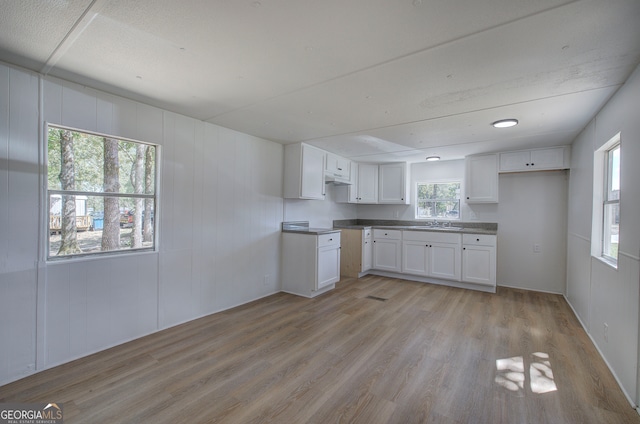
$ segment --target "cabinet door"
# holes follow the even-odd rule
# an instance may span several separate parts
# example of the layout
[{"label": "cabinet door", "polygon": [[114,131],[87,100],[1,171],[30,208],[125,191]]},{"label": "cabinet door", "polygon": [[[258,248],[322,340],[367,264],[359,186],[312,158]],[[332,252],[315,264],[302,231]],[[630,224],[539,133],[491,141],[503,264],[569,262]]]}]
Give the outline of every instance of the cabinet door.
[{"label": "cabinet door", "polygon": [[325,152],[312,146],[302,144],[301,183],[300,197],[304,199],[324,199],[325,188],[324,177],[324,168]]},{"label": "cabinet door", "polygon": [[389,164],[383,164],[379,165],[379,203],[409,204],[406,190],[407,186],[406,179],[406,163],[393,163]]},{"label": "cabinet door", "polygon": [[498,203],[498,161],[496,153],[491,155],[468,156],[466,159],[466,189],[466,199],[467,203]]},{"label": "cabinet door", "polygon": [[564,166],[564,154],[565,150],[562,146],[557,148],[553,148],[536,150],[531,150],[531,169],[562,169]]},{"label": "cabinet door", "polygon": [[400,240],[375,239],[373,247],[373,268],[376,269],[394,272],[400,272],[401,268],[400,257],[401,257],[400,244]]},{"label": "cabinet door", "polygon": [[461,277],[461,244],[437,243],[430,243],[429,251],[429,275],[433,277],[451,280],[460,281]]},{"label": "cabinet door", "polygon": [[362,267],[361,272],[363,272],[372,269],[373,255],[373,250],[372,241],[371,237],[369,237],[364,239],[363,244],[362,253],[363,257],[362,258]]},{"label": "cabinet door", "polygon": [[328,285],[338,282],[340,279],[340,247],[335,245],[318,248],[317,259],[317,276],[316,291]]},{"label": "cabinet door", "polygon": [[529,170],[531,166],[531,156],[529,151],[520,151],[516,152],[509,152],[500,154],[500,172],[509,172],[518,171]]},{"label": "cabinet door", "polygon": [[462,280],[466,282],[495,286],[496,284],[496,251],[495,247],[483,246],[463,245],[462,260]]},{"label": "cabinet door", "polygon": [[428,276],[428,245],[426,242],[418,241],[404,241],[402,245],[402,273],[424,276]]},{"label": "cabinet door", "polygon": [[357,199],[358,203],[378,203],[378,165],[374,164],[364,164],[360,163],[358,166],[357,191]]}]

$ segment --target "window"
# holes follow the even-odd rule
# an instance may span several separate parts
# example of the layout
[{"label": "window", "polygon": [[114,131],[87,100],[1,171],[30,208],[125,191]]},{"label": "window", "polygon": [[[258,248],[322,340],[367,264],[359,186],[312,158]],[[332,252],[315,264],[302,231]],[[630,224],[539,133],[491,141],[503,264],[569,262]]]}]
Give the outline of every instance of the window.
[{"label": "window", "polygon": [[620,213],[620,145],[619,142],[605,152],[605,182],[603,206],[602,256],[608,261],[617,262],[618,256],[619,233]]},{"label": "window", "polygon": [[592,227],[591,238],[591,256],[617,269],[620,231],[621,169],[621,134],[618,133],[594,152]]},{"label": "window", "polygon": [[47,135],[47,198],[49,214],[48,221],[48,258],[74,257],[119,252],[117,253],[155,249],[156,179],[156,161],[157,147],[151,144],[117,138],[49,125]]},{"label": "window", "polygon": [[456,220],[460,219],[460,189],[461,183],[458,181],[454,182],[430,182],[417,184],[416,199],[416,219],[443,219]]}]

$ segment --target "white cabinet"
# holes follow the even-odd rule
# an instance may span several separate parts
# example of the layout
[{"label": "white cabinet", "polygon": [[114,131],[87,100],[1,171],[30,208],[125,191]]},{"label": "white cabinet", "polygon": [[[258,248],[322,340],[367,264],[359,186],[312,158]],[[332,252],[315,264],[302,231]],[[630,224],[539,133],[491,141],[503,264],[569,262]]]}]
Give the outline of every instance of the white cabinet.
[{"label": "white cabinet", "polygon": [[462,281],[490,286],[496,286],[496,253],[497,237],[494,235],[485,235],[463,234],[462,269]]},{"label": "white cabinet", "polygon": [[399,163],[379,164],[379,192],[378,203],[403,204],[409,204],[408,186],[407,179],[407,164],[403,162]]},{"label": "white cabinet", "polygon": [[340,232],[318,236],[317,263],[317,275],[315,289],[320,290],[330,285],[333,285],[340,280]]},{"label": "white cabinet", "polygon": [[569,168],[570,162],[570,148],[567,146],[556,147],[521,151],[507,152],[500,153],[499,165],[499,172],[521,172],[558,169],[565,169]]},{"label": "white cabinet", "polygon": [[358,172],[356,187],[357,189],[356,199],[357,203],[367,203],[374,204],[378,203],[378,176],[379,169],[377,164],[371,164],[359,163],[357,168]]},{"label": "white cabinet", "polygon": [[401,244],[402,232],[398,230],[373,229],[373,268],[379,270],[394,272],[401,272]]},{"label": "white cabinet", "polygon": [[460,234],[452,234],[418,231],[402,231],[402,272],[404,273],[457,281],[461,280],[461,239]]},{"label": "white cabinet", "polygon": [[335,283],[340,280],[340,231],[318,235],[298,233],[283,233],[282,285],[285,292],[307,297],[312,297],[325,292],[335,287]]},{"label": "white cabinet", "polygon": [[325,160],[325,181],[330,181],[347,182],[350,180],[351,162],[347,159],[332,153],[327,152]]},{"label": "white cabinet", "polygon": [[307,199],[316,199],[320,200],[324,199],[325,191],[324,171],[326,166],[324,164],[326,153],[325,151],[303,143],[299,143],[285,146],[284,165],[284,198]]},{"label": "white cabinet", "polygon": [[498,203],[498,154],[489,154],[485,155],[467,156],[465,159],[466,167],[465,180],[466,183],[465,192],[466,203]]}]

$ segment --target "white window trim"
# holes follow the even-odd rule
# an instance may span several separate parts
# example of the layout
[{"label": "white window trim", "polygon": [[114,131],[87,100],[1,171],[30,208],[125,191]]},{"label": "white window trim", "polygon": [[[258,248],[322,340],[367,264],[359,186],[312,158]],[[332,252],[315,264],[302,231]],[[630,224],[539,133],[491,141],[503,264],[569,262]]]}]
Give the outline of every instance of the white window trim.
[{"label": "white window trim", "polygon": [[591,256],[612,268],[618,269],[618,261],[608,257],[603,256],[604,207],[605,193],[607,181],[607,171],[608,167],[606,163],[607,152],[616,145],[621,143],[621,133],[619,132],[594,152],[593,183],[592,229],[591,240]]},{"label": "white window trim", "polygon": [[[127,256],[154,253],[159,252],[161,232],[159,230],[161,181],[160,183],[162,149],[160,144],[148,142],[118,135],[105,133],[44,121],[41,136],[41,155],[45,170],[41,174],[41,204],[46,206],[41,209],[41,229],[40,234],[41,242],[39,248],[40,262],[53,264],[58,263],[78,262],[109,257]],[[132,249],[128,249],[72,255],[58,256],[51,256],[49,250],[50,233],[49,226],[49,194],[58,190],[49,190],[48,183],[48,131],[51,127],[103,137],[108,137],[124,141],[149,145],[155,148],[155,188],[154,195],[138,194],[134,197],[146,197],[155,199],[154,221],[154,246]],[[74,195],[82,194],[95,195],[95,192],[73,191]],[[133,197],[128,194],[112,194],[116,197]]]}]

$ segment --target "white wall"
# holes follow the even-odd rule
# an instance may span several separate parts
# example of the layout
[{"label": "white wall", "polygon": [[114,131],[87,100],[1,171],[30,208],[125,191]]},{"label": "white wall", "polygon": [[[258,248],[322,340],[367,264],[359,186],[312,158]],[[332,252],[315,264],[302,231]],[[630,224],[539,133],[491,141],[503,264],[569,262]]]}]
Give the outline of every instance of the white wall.
[{"label": "white wall", "polygon": [[336,192],[340,187],[329,184],[326,187],[326,195],[324,200],[312,200],[284,199],[284,221],[309,221],[311,227],[330,228],[333,226],[333,220],[353,219],[357,218],[356,204],[338,203],[335,202]]},{"label": "white wall", "polygon": [[[638,343],[640,295],[640,168],[635,164],[640,158],[640,123],[637,112],[640,108],[640,66],[573,143],[568,211],[567,288],[566,295],[568,300],[630,399],[637,404],[640,400],[638,369]],[[621,196],[619,261],[617,270],[591,257],[591,226],[593,183],[593,152],[621,131]],[[604,323],[608,325],[608,342],[604,336]]]},{"label": "white wall", "polygon": [[[499,285],[548,292],[565,293],[566,269],[567,194],[569,177],[567,171],[553,171],[551,172],[537,172],[500,174],[499,181],[498,228],[497,279]],[[534,252],[534,244],[540,247],[540,252]]]},{"label": "white wall", "polygon": [[[191,319],[235,306],[280,290],[280,225],[283,215],[282,185],[283,147],[277,144],[53,78],[42,79],[42,96],[39,92],[40,76],[0,64],[0,341],[0,384],[21,378],[36,369],[43,369]],[[158,219],[158,252],[48,263],[42,257],[46,234],[42,230],[46,217],[41,214],[40,201],[44,195],[39,189],[44,167],[38,152],[44,145],[38,109],[42,97],[42,120],[62,125],[155,143],[161,146]]]}]

